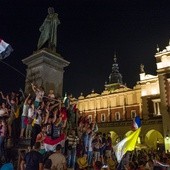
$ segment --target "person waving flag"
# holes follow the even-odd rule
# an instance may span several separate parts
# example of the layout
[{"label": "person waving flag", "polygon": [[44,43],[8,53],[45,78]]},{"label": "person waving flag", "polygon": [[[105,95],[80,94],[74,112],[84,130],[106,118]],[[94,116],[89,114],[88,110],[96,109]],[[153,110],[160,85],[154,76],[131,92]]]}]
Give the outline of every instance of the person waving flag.
[{"label": "person waving flag", "polygon": [[124,154],[128,151],[133,151],[135,149],[136,143],[140,133],[141,129],[141,122],[139,117],[138,116],[133,120],[133,124],[135,131],[131,134],[118,143],[114,148],[113,146],[113,149],[115,153],[118,163],[120,163],[122,159]]},{"label": "person waving flag", "polygon": [[13,50],[10,44],[6,43],[5,41],[0,38],[0,60],[1,60],[9,56]]}]

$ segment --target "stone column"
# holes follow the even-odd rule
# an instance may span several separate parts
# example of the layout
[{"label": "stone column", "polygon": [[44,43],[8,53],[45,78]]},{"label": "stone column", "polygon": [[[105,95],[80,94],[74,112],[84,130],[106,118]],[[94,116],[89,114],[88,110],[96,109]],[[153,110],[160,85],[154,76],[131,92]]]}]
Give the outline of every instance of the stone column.
[{"label": "stone column", "polygon": [[168,152],[170,151],[170,122],[169,124],[170,119],[170,115],[169,106],[170,108],[169,98],[170,94],[169,89],[170,69],[170,43],[167,47],[166,45],[166,49],[165,49],[161,52],[156,53],[155,58],[156,56],[157,71],[159,80],[160,92],[160,99],[161,101],[160,106],[162,118],[163,125],[164,139],[165,147],[165,151]]},{"label": "stone column", "polygon": [[159,77],[160,88],[160,92],[161,106],[160,104],[162,118],[163,124],[164,139],[165,145],[165,152],[170,151],[170,126],[169,122],[170,118],[170,113],[168,109],[168,102],[167,104],[168,100],[166,99],[168,99],[167,86],[167,75],[165,74],[159,74],[159,73],[158,71]]},{"label": "stone column", "polygon": [[142,113],[143,117],[142,118],[144,119],[148,119],[149,117],[148,105],[147,100],[147,96],[143,96],[142,99],[142,111],[143,115]]},{"label": "stone column", "polygon": [[27,65],[27,74],[25,82],[25,91],[26,93],[30,93],[31,91],[31,83],[33,83],[38,86],[43,86],[46,93],[48,94],[49,90],[52,89],[57,96],[62,96],[63,84],[63,79],[64,67],[68,66],[69,64],[69,62],[63,59],[60,54],[49,51],[47,49],[43,49],[36,52],[30,56],[22,60],[23,63]]}]

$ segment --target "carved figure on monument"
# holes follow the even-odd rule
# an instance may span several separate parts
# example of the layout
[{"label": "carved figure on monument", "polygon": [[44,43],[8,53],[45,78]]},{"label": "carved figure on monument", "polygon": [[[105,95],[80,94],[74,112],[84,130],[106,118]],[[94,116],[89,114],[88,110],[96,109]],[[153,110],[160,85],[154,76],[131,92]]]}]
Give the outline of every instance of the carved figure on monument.
[{"label": "carved figure on monument", "polygon": [[144,65],[142,63],[140,66],[140,73],[145,73],[144,69]]},{"label": "carved figure on monument", "polygon": [[42,49],[40,48],[46,47],[51,50],[55,52],[56,51],[57,43],[57,28],[60,23],[60,20],[58,19],[58,15],[59,14],[55,13],[54,8],[50,7],[48,9],[48,14],[44,21],[39,30],[40,30],[41,33],[38,41],[37,49]]}]

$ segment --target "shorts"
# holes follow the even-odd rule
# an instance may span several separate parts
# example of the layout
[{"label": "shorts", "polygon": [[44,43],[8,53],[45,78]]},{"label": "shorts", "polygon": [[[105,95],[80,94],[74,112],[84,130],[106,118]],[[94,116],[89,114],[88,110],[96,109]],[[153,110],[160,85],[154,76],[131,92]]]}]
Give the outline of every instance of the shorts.
[{"label": "shorts", "polygon": [[27,131],[31,131],[32,129],[32,125],[31,124],[27,124],[27,129],[26,127]]},{"label": "shorts", "polygon": [[98,151],[94,151],[94,158],[96,161],[100,160],[100,152]]},{"label": "shorts", "polygon": [[100,155],[103,156],[104,152],[104,148],[100,148]]}]

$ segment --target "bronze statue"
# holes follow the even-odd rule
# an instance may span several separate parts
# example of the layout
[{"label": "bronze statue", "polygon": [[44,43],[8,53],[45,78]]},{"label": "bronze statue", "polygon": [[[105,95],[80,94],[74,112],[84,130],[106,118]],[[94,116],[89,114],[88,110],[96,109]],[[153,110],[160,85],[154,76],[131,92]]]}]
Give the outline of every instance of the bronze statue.
[{"label": "bronze statue", "polygon": [[40,30],[41,33],[39,39],[37,47],[37,49],[42,49],[40,48],[46,47],[53,51],[56,51],[57,43],[57,28],[60,23],[60,20],[58,19],[58,15],[59,14],[55,13],[54,8],[50,7],[48,9],[48,14],[39,30]]}]

